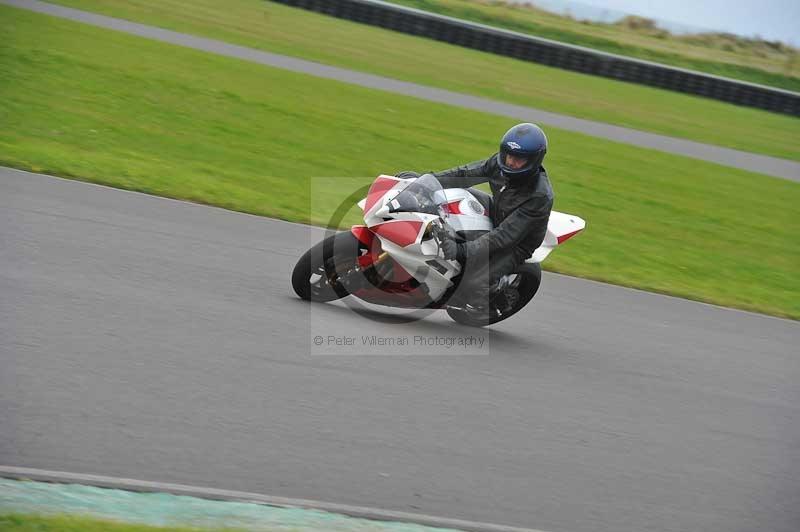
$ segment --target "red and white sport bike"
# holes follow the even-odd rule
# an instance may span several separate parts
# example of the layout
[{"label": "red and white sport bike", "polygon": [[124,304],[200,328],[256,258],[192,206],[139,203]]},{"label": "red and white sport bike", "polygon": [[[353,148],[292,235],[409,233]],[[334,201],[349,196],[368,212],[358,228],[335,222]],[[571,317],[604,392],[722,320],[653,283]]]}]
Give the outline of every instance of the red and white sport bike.
[{"label": "red and white sport bike", "polygon": [[541,263],[555,247],[584,229],[586,223],[579,217],[552,211],[543,243],[514,273],[503,277],[492,289],[488,307],[477,313],[468,305],[447,303],[460,281],[461,266],[459,262],[444,259],[439,243],[443,230],[463,241],[473,239],[493,229],[486,205],[467,189],[444,189],[434,176],[427,174],[413,180],[381,175],[373,182],[365,198],[358,202],[364,214],[365,225],[352,226],[351,230],[330,235],[303,255],[294,268],[292,282],[295,292],[303,299],[315,301],[331,301],[350,295],[370,303],[399,308],[443,308],[457,322],[474,326],[482,326],[496,323],[516,313],[530,301],[538,290],[541,279]]}]

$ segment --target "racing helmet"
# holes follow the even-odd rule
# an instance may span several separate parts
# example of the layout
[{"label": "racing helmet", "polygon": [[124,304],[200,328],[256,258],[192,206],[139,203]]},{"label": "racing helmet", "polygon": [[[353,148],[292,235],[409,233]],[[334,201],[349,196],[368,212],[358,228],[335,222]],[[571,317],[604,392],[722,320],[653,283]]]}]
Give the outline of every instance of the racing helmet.
[{"label": "racing helmet", "polygon": [[[499,151],[496,157],[502,173],[506,177],[510,179],[523,179],[536,175],[544,159],[547,149],[547,139],[541,128],[531,123],[521,123],[509,129],[501,139]],[[521,166],[515,168],[506,163],[509,155],[524,159],[525,163]]]}]

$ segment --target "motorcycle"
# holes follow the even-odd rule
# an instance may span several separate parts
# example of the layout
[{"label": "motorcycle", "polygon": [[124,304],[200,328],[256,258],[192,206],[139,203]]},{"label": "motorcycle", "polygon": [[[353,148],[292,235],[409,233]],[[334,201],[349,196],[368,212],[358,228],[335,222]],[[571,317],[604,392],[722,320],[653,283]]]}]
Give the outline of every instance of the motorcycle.
[{"label": "motorcycle", "polygon": [[323,302],[333,301],[350,295],[369,303],[397,308],[444,309],[453,320],[462,324],[479,327],[501,322],[519,311],[535,296],[541,282],[541,262],[559,245],[584,230],[586,222],[577,216],[551,211],[544,242],[516,271],[503,277],[492,287],[487,307],[476,313],[468,303],[450,302],[461,278],[462,266],[458,261],[445,259],[439,244],[445,237],[463,241],[477,238],[493,228],[486,200],[468,189],[444,188],[432,174],[425,174],[415,179],[406,179],[385,175],[378,176],[358,204],[363,212],[364,224],[329,236],[306,252],[297,262],[292,275],[292,286],[297,295],[304,300]]}]

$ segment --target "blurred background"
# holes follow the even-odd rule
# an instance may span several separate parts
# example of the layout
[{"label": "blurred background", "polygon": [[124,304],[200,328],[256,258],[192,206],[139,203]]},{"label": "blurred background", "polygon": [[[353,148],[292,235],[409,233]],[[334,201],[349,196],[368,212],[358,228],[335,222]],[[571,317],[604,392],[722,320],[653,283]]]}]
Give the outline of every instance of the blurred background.
[{"label": "blurred background", "polygon": [[[160,0],[0,0],[0,415],[0,464],[203,485],[552,530],[796,530],[800,424],[796,320],[800,318],[800,3],[788,1],[701,2],[432,0]],[[524,120],[539,123],[551,142],[545,164],[555,192],[555,209],[585,218],[588,228],[547,260],[543,302],[492,331],[492,357],[315,358],[308,355],[308,308],[290,294],[290,268],[327,225],[342,230],[362,220],[351,195],[383,173],[438,171],[493,155],[505,130]],[[323,324],[361,327],[363,322],[333,305],[319,305]],[[433,317],[415,325],[431,334],[453,333],[453,324]],[[25,518],[0,518],[0,528],[31,530]],[[14,503],[0,493],[1,513],[15,511]],[[84,183],[158,196],[142,197]]]},{"label": "blurred background", "polygon": [[[408,26],[425,37],[356,22],[366,7],[350,2],[305,2],[310,11],[279,2],[233,0],[223,9],[211,0],[161,2],[62,0],[61,5],[328,65],[485,99],[471,109],[359,86],[344,74],[337,81],[235,60],[11,7],[4,7],[3,66],[4,123],[1,164],[195,201],[287,220],[326,224],[332,211],[311,210],[310,178],[331,176],[370,182],[377,174],[404,170],[435,171],[492,155],[502,133],[519,120],[539,121],[552,141],[546,164],[556,191],[556,209],[575,213],[590,221],[590,231],[574,242],[575,252],[556,256],[546,266],[554,271],[789,317],[800,317],[797,269],[800,246],[795,238],[800,121],[798,51],[791,43],[793,4],[776,2],[746,4],[759,16],[748,17],[737,7],[722,9],[715,3],[639,4],[631,15],[622,2],[555,5],[473,0],[403,0],[387,5],[368,5],[371,19],[389,27]],[[471,37],[469,26],[454,32],[425,18],[439,14],[507,29],[548,41],[504,44],[509,53],[488,53],[484,37]],[[593,58],[558,43],[616,54],[620,59]],[[331,195],[322,195],[332,208],[348,195],[331,179]],[[394,5],[419,9],[428,15],[407,26],[408,13],[391,9]],[[706,29],[678,33],[661,19]],[[624,58],[657,62],[651,71]],[[693,70],[692,78],[669,70],[673,67]],[[496,104],[517,104],[516,110],[498,110]],[[358,222],[355,210],[342,223]],[[451,44],[453,34],[469,46]],[[724,76],[728,81],[702,77],[707,74]]]}]

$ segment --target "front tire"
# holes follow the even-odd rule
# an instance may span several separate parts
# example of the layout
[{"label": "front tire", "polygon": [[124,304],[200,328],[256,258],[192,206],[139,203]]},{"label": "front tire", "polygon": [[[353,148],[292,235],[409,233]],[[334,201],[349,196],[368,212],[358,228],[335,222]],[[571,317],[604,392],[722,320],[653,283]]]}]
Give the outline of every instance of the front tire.
[{"label": "front tire", "polygon": [[[519,282],[516,288],[508,288],[501,294],[491,296],[488,314],[480,315],[460,308],[448,307],[447,312],[450,317],[459,324],[475,327],[482,327],[494,324],[504,320],[515,314],[528,304],[538,291],[541,281],[541,266],[537,263],[524,263],[514,273],[519,276]],[[510,308],[498,312],[498,297],[508,298],[513,297],[513,303]]]},{"label": "front tire", "polygon": [[298,261],[292,273],[292,285],[295,292],[300,298],[308,301],[325,302],[337,300],[348,295],[347,291],[335,281],[339,274],[355,266],[359,252],[359,243],[355,236],[349,231],[343,231],[327,237],[307,251]]}]

